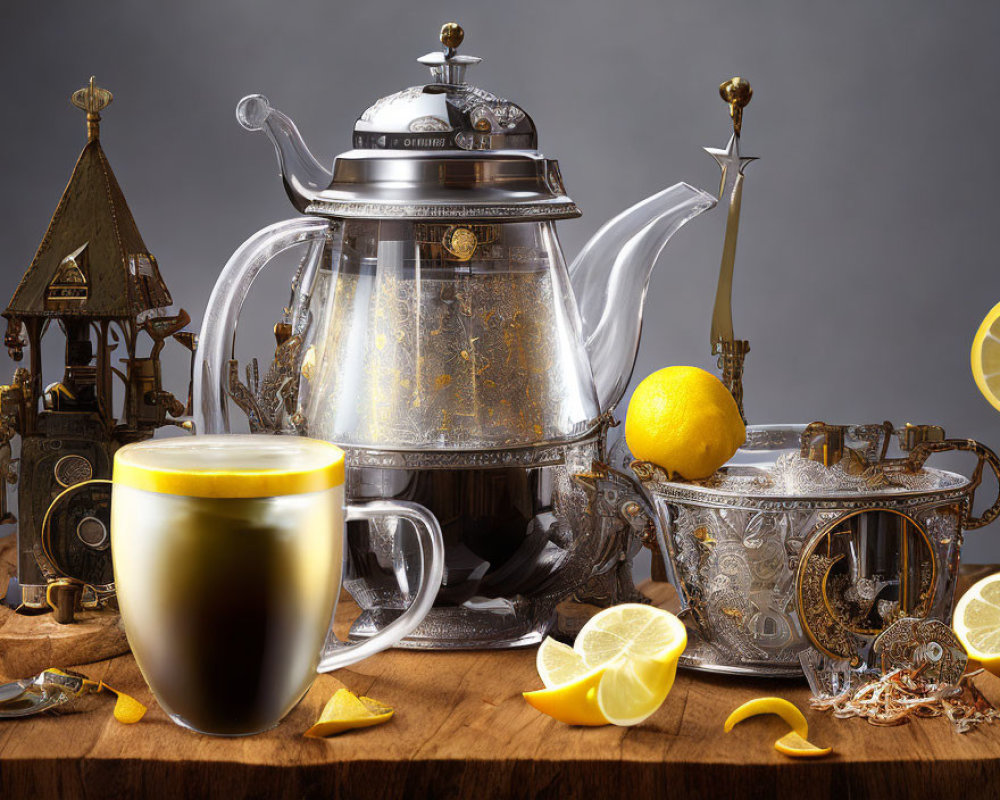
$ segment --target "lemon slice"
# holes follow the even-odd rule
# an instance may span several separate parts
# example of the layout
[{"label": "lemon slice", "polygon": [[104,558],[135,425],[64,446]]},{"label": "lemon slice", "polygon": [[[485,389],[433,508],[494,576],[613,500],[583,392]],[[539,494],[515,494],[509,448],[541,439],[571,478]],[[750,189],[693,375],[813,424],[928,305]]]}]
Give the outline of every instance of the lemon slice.
[{"label": "lemon slice", "polygon": [[801,711],[792,703],[782,698],[776,697],[761,697],[747,702],[735,709],[724,722],[724,732],[729,733],[735,725],[750,717],[759,715],[772,714],[779,716],[791,727],[794,732],[804,739],[808,738],[808,723]]},{"label": "lemon slice", "polygon": [[996,304],[989,312],[981,324],[974,338],[971,350],[971,362],[972,372],[980,392],[996,409],[1000,411],[1000,304]]},{"label": "lemon slice", "polygon": [[597,700],[600,683],[606,672],[606,668],[600,667],[569,683],[536,691],[522,693],[525,700],[539,711],[569,725],[596,726],[608,725],[610,721],[602,712]]},{"label": "lemon slice", "polygon": [[641,604],[621,604],[604,610],[589,620],[578,635],[574,647],[586,664],[594,668],[605,666],[605,673],[598,688],[597,701],[601,713],[611,724],[626,726],[639,724],[653,714],[663,703],[672,687],[676,673],[677,661],[686,644],[686,630],[682,622],[671,613],[653,606]]},{"label": "lemon slice", "polygon": [[827,755],[833,751],[831,747],[822,748],[818,747],[793,731],[778,739],[774,744],[775,749],[782,754],[792,757],[821,757]]},{"label": "lemon slice", "polygon": [[590,619],[577,636],[574,647],[590,668],[608,664],[619,658],[629,659],[634,656],[664,660],[678,658],[686,645],[686,630],[682,622],[671,613],[653,606],[635,603],[615,605],[602,611]]},{"label": "lemon slice", "polygon": [[617,659],[607,668],[598,688],[597,703],[602,714],[612,725],[631,726],[641,723],[658,710],[671,690],[675,677],[679,652],[675,655],[668,651],[656,659],[640,655]]},{"label": "lemon slice", "polygon": [[1000,676],[1000,573],[995,573],[977,582],[961,597],[956,607],[953,620],[953,629],[970,657],[978,661],[989,671]]},{"label": "lemon slice", "polygon": [[551,688],[575,681],[588,672],[589,668],[581,655],[572,647],[562,643],[550,637],[546,637],[539,648],[536,659],[536,666],[538,673],[546,688]]},{"label": "lemon slice", "polygon": [[388,721],[394,713],[393,709],[371,698],[357,696],[344,688],[336,692],[326,704],[317,722],[305,732],[304,736],[317,738],[329,736],[353,729],[374,726]]}]

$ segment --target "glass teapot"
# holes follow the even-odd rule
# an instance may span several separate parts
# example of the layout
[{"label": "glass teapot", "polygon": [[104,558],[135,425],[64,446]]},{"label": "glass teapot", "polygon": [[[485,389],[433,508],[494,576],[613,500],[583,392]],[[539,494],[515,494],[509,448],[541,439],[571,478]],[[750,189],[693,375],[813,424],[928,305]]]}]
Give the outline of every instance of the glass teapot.
[{"label": "glass teapot", "polygon": [[[291,430],[356,448],[483,452],[573,440],[596,429],[622,397],[636,358],[644,299],[652,265],[672,234],[686,221],[715,205],[715,197],[681,182],[628,209],[601,227],[568,268],[556,234],[555,220],[580,216],[576,204],[567,196],[557,162],[539,153],[535,125],[521,107],[465,82],[465,71],[481,59],[455,52],[464,34],[451,22],[440,34],[444,49],[418,59],[430,68],[432,81],[380,99],[356,121],[352,150],[337,156],[331,173],[311,155],[292,121],[258,94],[241,100],[236,116],[245,129],[264,132],[275,146],[286,191],[303,216],[267,227],[245,242],[226,265],[211,296],[201,332],[195,372],[196,429],[204,434],[228,429],[227,395],[251,412],[251,427]],[[293,298],[279,332],[278,373],[259,398],[240,383],[231,354],[237,318],[252,281],[273,256],[305,241],[312,245],[293,286]]]},{"label": "glass teapot", "polygon": [[[309,153],[291,120],[257,94],[241,100],[236,117],[246,129],[263,131],[274,143],[287,193],[303,216],[262,229],[239,248],[221,273],[206,311],[196,359],[194,399],[196,427],[202,434],[228,431],[228,397],[249,415],[251,430],[302,434],[333,441],[347,452],[347,493],[353,501],[386,498],[425,505],[440,521],[445,544],[444,578],[433,609],[401,645],[436,648],[500,648],[536,643],[554,627],[568,635],[580,617],[559,612],[577,602],[604,606],[636,599],[630,567],[644,534],[625,508],[634,498],[629,478],[602,467],[609,415],[625,390],[637,351],[644,298],[653,262],[672,234],[685,222],[715,204],[713,196],[679,183],[632,207],[602,227],[568,269],[554,223],[581,213],[565,191],[557,163],[538,152],[535,125],[521,107],[465,82],[465,72],[480,59],[456,53],[462,30],[452,23],[441,29],[445,50],[421,57],[433,80],[377,101],[354,125],[354,149],[338,156],[330,172]],[[370,636],[405,610],[417,578],[403,567],[416,536],[405,519],[349,524],[349,560],[344,584],[364,612],[350,629],[352,639]],[[244,384],[232,354],[237,318],[253,279],[277,253],[306,244],[306,254],[292,283],[292,297],[276,329],[278,348],[262,381],[252,367]]]}]

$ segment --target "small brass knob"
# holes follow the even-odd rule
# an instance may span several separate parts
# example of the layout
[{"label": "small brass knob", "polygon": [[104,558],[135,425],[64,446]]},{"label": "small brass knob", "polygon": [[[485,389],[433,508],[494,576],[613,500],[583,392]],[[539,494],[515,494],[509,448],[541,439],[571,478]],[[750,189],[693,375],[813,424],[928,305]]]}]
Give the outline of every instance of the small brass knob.
[{"label": "small brass knob", "polygon": [[440,40],[443,45],[450,50],[453,50],[460,46],[464,39],[464,31],[458,23],[454,22],[448,22],[442,26],[440,33]]},{"label": "small brass knob", "polygon": [[741,129],[743,108],[748,105],[753,95],[752,89],[749,82],[741,77],[736,76],[719,85],[719,93],[723,100],[729,104],[735,133],[739,136]]}]

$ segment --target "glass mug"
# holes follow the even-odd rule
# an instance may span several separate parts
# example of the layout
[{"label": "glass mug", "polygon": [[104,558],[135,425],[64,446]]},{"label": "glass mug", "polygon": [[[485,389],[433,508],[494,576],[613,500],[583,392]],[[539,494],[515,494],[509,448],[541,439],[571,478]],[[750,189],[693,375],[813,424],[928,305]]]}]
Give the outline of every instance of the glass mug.
[{"label": "glass mug", "polygon": [[[302,698],[316,675],[351,664],[397,643],[420,622],[432,606],[443,575],[443,540],[436,517],[418,504],[383,501],[344,506],[344,452],[328,442],[289,436],[222,435],[173,438],[132,444],[119,449],[114,458],[111,525],[111,545],[118,600],[129,644],[150,690],[174,722],[199,732],[220,735],[247,735],[273,728]],[[346,521],[383,517],[404,517],[413,522],[419,539],[419,586],[407,611],[368,640],[350,645],[339,643],[330,630],[343,572]],[[399,570],[407,569],[401,547]]]}]

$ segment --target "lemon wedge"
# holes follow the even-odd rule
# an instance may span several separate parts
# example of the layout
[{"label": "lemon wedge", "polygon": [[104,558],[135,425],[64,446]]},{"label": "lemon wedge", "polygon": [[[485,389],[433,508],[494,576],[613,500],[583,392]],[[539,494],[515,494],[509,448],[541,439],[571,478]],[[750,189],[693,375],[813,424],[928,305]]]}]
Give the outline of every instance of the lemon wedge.
[{"label": "lemon wedge", "polygon": [[1000,411],[1000,304],[996,304],[989,312],[981,324],[974,338],[971,350],[971,366],[973,375],[980,392],[996,409]]},{"label": "lemon wedge", "polygon": [[378,701],[363,696],[359,697],[345,689],[340,689],[332,696],[325,706],[318,721],[303,734],[308,737],[319,738],[337,734],[348,730],[373,726],[386,722],[392,717],[394,710]]},{"label": "lemon wedge", "polygon": [[777,751],[785,755],[792,757],[821,757],[829,754],[833,751],[831,747],[822,748],[818,747],[793,731],[780,738],[775,742],[774,746]]},{"label": "lemon wedge", "polygon": [[578,635],[573,648],[547,638],[539,649],[535,664],[546,689],[524,693],[525,699],[535,708],[562,722],[575,725],[635,725],[645,720],[663,704],[674,683],[678,659],[687,642],[685,626],[672,614],[656,607],[640,604],[622,604],[602,611],[588,621]]},{"label": "lemon wedge", "polygon": [[961,597],[956,606],[953,621],[953,629],[970,657],[980,662],[984,668],[996,675],[1000,676],[1000,573],[995,573],[977,582]]}]

